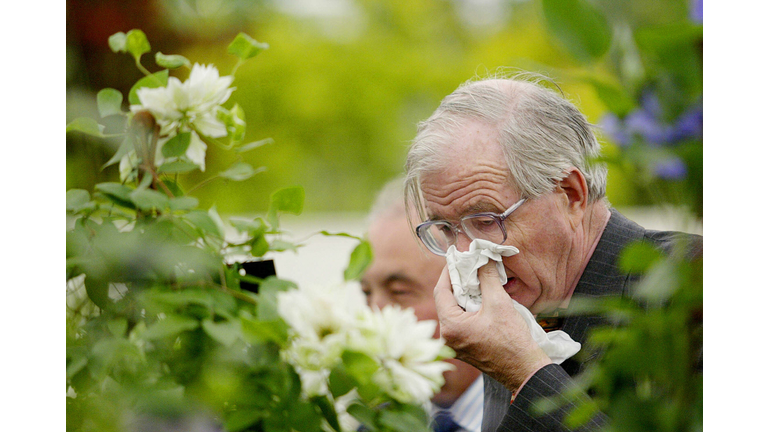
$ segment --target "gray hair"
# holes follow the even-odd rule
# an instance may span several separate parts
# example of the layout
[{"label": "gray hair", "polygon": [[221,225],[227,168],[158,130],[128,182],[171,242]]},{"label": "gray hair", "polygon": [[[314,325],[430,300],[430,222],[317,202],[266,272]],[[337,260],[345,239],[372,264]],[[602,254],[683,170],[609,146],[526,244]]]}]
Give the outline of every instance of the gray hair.
[{"label": "gray hair", "polygon": [[600,155],[600,146],[585,116],[559,92],[542,85],[542,81],[552,81],[540,75],[520,74],[513,77],[496,77],[467,81],[444,99],[431,117],[420,123],[406,160],[405,194],[407,200],[422,213],[423,209],[420,187],[420,177],[445,170],[451,161],[443,150],[451,143],[456,131],[470,121],[478,121],[495,130],[509,169],[511,186],[524,198],[533,198],[550,192],[555,182],[561,180],[569,168],[576,167],[585,177],[588,188],[588,199],[591,204],[605,197],[607,170],[604,164],[594,163],[593,159]]}]

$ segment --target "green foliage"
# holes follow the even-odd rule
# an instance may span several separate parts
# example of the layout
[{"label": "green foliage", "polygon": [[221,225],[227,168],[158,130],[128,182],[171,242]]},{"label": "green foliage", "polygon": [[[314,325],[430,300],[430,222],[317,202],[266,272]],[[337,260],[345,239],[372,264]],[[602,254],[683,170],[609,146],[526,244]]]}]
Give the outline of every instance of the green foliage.
[{"label": "green foliage", "polygon": [[269,47],[269,45],[265,43],[260,43],[248,35],[241,32],[237,36],[230,44],[227,51],[231,54],[237,56],[239,59],[244,60],[250,59]]},{"label": "green foliage", "polygon": [[599,60],[608,50],[611,44],[612,30],[603,14],[589,2],[584,0],[542,0],[544,15],[551,31],[575,58],[586,63],[591,63]]},{"label": "green foliage", "polygon": [[348,281],[353,280],[359,280],[368,265],[372,261],[373,255],[372,247],[368,241],[361,241],[353,250],[350,257],[350,261],[344,272],[344,279]]},{"label": "green foliage", "polygon": [[[148,109],[123,113],[121,92],[105,88],[96,97],[100,116],[122,116],[125,123],[122,143],[105,167],[120,162],[123,180],[97,183],[92,191],[71,188],[66,195],[67,229],[67,429],[108,431],[143,430],[142,424],[198,422],[219,424],[227,430],[318,431],[327,425],[340,432],[341,428],[333,402],[323,397],[302,397],[302,386],[296,371],[281,358],[280,350],[288,344],[289,328],[277,312],[277,295],[296,285],[276,277],[257,277],[245,273],[233,257],[258,261],[268,252],[295,249],[299,246],[284,240],[278,224],[282,213],[299,214],[303,211],[304,189],[290,186],[273,192],[266,217],[230,221],[230,226],[242,236],[230,240],[227,226],[214,206],[206,210],[179,182],[180,175],[201,167],[198,160],[187,156],[196,139],[210,140],[197,129],[166,123]],[[245,131],[245,114],[236,104],[222,121],[231,144],[221,146],[238,154],[262,146],[266,140],[237,147]],[[128,52],[138,61],[150,48],[142,31],[114,34],[108,42],[115,52]],[[350,352],[341,368],[357,385],[370,387],[371,363]],[[149,72],[130,89],[129,102],[138,104],[137,88],[163,88],[169,79],[168,69],[153,73]],[[246,162],[238,161],[212,177],[236,182],[250,180],[258,171]],[[103,136],[104,126],[87,117],[68,123],[67,131]],[[388,413],[388,430],[407,431],[414,413],[398,405],[405,414]],[[158,66],[172,68],[190,64],[182,56],[156,55]],[[254,56],[241,43],[256,43],[242,34],[233,45],[243,60]],[[369,403],[383,403],[380,393],[371,389]],[[244,289],[241,282],[259,285],[258,294]],[[159,166],[154,160],[161,155],[167,160]]]},{"label": "green foliage", "polygon": [[167,55],[157,52],[155,56],[155,61],[157,65],[163,68],[170,69],[176,69],[183,66],[191,67],[191,63],[188,59],[183,56],[179,55]]}]

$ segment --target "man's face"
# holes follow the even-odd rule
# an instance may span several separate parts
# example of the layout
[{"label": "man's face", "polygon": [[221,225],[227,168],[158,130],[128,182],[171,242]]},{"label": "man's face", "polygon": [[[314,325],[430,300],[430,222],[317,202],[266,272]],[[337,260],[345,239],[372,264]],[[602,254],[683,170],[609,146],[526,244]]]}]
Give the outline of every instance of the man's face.
[{"label": "man's face", "polygon": [[433,297],[433,290],[445,264],[444,258],[431,254],[421,247],[412,234],[404,214],[394,214],[381,216],[369,226],[368,238],[373,250],[373,259],[360,281],[369,305],[382,308],[386,305],[399,305],[403,308],[413,308],[418,320],[438,320]]},{"label": "man's face", "polygon": [[[527,201],[505,221],[507,239],[504,244],[516,246],[520,251],[518,255],[503,258],[507,281],[504,285],[505,291],[514,299],[531,310],[534,314],[553,309],[565,299],[571,288],[571,282],[565,276],[574,273],[568,262],[573,263],[573,242],[574,228],[566,213],[568,201],[567,194],[556,191]],[[473,122],[467,124],[454,135],[454,140],[447,156],[451,162],[448,169],[421,178],[421,187],[428,215],[432,219],[446,220],[458,224],[461,217],[481,212],[501,213],[521,198],[509,183],[509,172],[501,149],[496,142],[496,137],[483,125]],[[471,240],[461,233],[455,247],[461,251],[466,251]]]}]

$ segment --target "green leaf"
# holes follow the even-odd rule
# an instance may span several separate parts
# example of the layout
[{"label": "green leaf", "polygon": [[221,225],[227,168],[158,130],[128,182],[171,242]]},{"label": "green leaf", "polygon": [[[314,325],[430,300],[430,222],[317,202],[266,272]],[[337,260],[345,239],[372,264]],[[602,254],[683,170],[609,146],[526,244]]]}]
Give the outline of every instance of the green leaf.
[{"label": "green leaf", "polygon": [[632,97],[628,94],[623,86],[615,82],[610,82],[607,80],[593,76],[587,76],[580,78],[585,82],[593,86],[599,98],[605,105],[607,109],[620,117],[622,117],[631,111],[635,107],[635,103]]},{"label": "green leaf", "polygon": [[193,197],[184,196],[178,197],[171,198],[169,202],[169,206],[172,211],[178,211],[191,210],[196,208],[199,204],[198,198]]},{"label": "green leaf", "polygon": [[101,125],[93,119],[84,117],[80,117],[75,119],[66,126],[66,132],[76,131],[84,133],[90,135],[98,137],[106,137],[103,133],[105,126]]},{"label": "green leaf", "polygon": [[265,43],[261,43],[241,31],[230,44],[227,49],[228,53],[236,56],[242,60],[246,60],[255,56],[262,51],[269,48],[269,45]]},{"label": "green leaf", "polygon": [[271,242],[270,246],[270,250],[275,251],[281,252],[289,250],[293,251],[297,251],[299,246],[292,242],[280,239],[276,239]]},{"label": "green leaf", "polygon": [[288,327],[284,321],[278,319],[269,321],[251,319],[246,317],[241,317],[241,323],[243,335],[248,342],[253,344],[262,343],[273,342],[281,345],[285,343],[288,337]]},{"label": "green leaf", "polygon": [[371,246],[368,241],[362,240],[351,253],[349,265],[347,267],[344,272],[344,277],[345,281],[350,281],[359,279],[372,260],[373,254]]},{"label": "green leaf", "polygon": [[575,407],[569,412],[564,419],[564,424],[575,430],[584,425],[593,418],[595,414],[599,411],[597,404],[591,400],[588,401],[577,403]]},{"label": "green leaf", "polygon": [[191,212],[184,216],[184,219],[203,232],[221,237],[223,235],[219,230],[219,226],[207,212],[201,210],[197,210]]},{"label": "green leaf", "polygon": [[266,239],[263,233],[255,236],[250,243],[251,248],[250,250],[250,254],[255,257],[261,257],[265,255],[270,249],[270,244]]},{"label": "green leaf", "polygon": [[135,190],[119,183],[109,182],[97,184],[94,189],[102,194],[107,198],[113,202],[121,206],[133,209],[136,208],[130,196],[131,192]]},{"label": "green leaf", "polygon": [[126,34],[125,41],[125,50],[133,56],[137,62],[142,55],[150,51],[151,49],[150,45],[144,32],[138,29],[132,29]]},{"label": "green leaf", "polygon": [[66,209],[70,211],[76,212],[85,205],[90,202],[90,195],[87,190],[79,189],[71,189],[66,192]]},{"label": "green leaf", "polygon": [[237,103],[228,111],[223,109],[219,111],[223,119],[230,137],[230,142],[235,145],[240,143],[244,138],[246,130],[245,113],[241,106]]},{"label": "green leaf", "polygon": [[257,218],[252,221],[245,221],[241,220],[231,219],[230,222],[234,228],[240,232],[247,232],[251,236],[263,235],[266,231],[267,227],[265,222],[261,218]]},{"label": "green leaf", "polygon": [[[224,430],[234,432],[238,432],[247,428],[253,425],[266,415],[262,410],[254,409],[242,408],[228,415],[224,425]],[[261,427],[256,429],[261,430]]]},{"label": "green leaf", "polygon": [[181,187],[180,186],[177,182],[167,178],[162,180],[162,182],[169,190],[174,196],[175,197],[183,197],[185,194]]},{"label": "green leaf", "polygon": [[191,141],[191,132],[183,132],[176,135],[170,139],[163,145],[161,150],[162,154],[165,158],[178,157],[185,154]]},{"label": "green leaf", "polygon": [[166,194],[150,189],[137,189],[130,193],[131,201],[140,209],[149,211],[153,209],[162,210],[169,206],[169,198]]},{"label": "green leaf", "polygon": [[157,65],[163,68],[170,69],[175,69],[184,66],[191,67],[191,63],[188,59],[183,56],[179,55],[165,55],[158,51],[155,55],[155,61]]},{"label": "green leaf", "polygon": [[247,179],[251,177],[255,174],[255,171],[251,165],[247,163],[243,162],[238,162],[233,165],[226,170],[219,173],[220,176],[230,180],[237,181],[242,181]]},{"label": "green leaf", "polygon": [[417,416],[413,412],[385,410],[381,413],[380,420],[381,424],[389,430],[407,432],[431,432],[431,430],[428,426],[428,422],[426,418]]},{"label": "green leaf", "polygon": [[115,89],[109,88],[101,89],[97,94],[97,105],[101,118],[116,114],[122,114],[122,106],[123,96],[121,92]]},{"label": "green leaf", "polygon": [[334,431],[341,432],[341,427],[338,420],[338,416],[335,409],[333,404],[327,396],[316,396],[311,398],[311,401],[319,407],[324,417],[328,422]]},{"label": "green leaf", "polygon": [[263,280],[259,288],[259,296],[260,300],[257,307],[257,316],[259,320],[267,321],[280,319],[280,315],[277,311],[277,294],[296,287],[293,282],[288,281],[271,276]]},{"label": "green leaf", "polygon": [[115,154],[101,167],[102,170],[112,165],[121,161],[124,156],[134,149],[134,146],[133,142],[129,136],[125,136],[127,137],[123,140]]},{"label": "green leaf", "polygon": [[141,104],[136,91],[141,88],[154,88],[165,87],[168,81],[169,73],[168,69],[163,70],[144,77],[137,81],[132,87],[129,93],[129,102],[132,104],[137,105]]},{"label": "green leaf", "polygon": [[346,411],[361,423],[371,430],[380,430],[376,426],[376,411],[365,405],[356,402],[351,404]]},{"label": "green leaf", "polygon": [[663,253],[651,244],[649,242],[637,241],[625,247],[620,256],[619,261],[619,265],[622,270],[627,273],[643,273],[647,271],[657,262],[663,258]]},{"label": "green leaf", "polygon": [[158,169],[158,173],[173,174],[184,173],[192,171],[199,168],[199,166],[191,162],[178,160],[177,161],[169,162],[162,164]]},{"label": "green leaf", "polygon": [[120,337],[125,336],[128,327],[128,323],[126,317],[118,317],[111,320],[106,324],[111,334],[116,337]]},{"label": "green leaf", "polygon": [[304,189],[300,186],[295,186],[293,187],[283,188],[272,193],[270,199],[270,213],[274,212],[285,212],[297,215],[300,215],[303,210],[303,206],[305,195]]},{"label": "green leaf", "polygon": [[267,144],[271,144],[275,141],[271,138],[267,138],[262,140],[251,142],[235,148],[235,152],[241,153],[249,151]]},{"label": "green leaf", "polygon": [[543,11],[546,22],[550,30],[555,36],[577,60],[587,63],[592,63],[604,55],[610,47],[612,35],[612,31],[608,22],[598,9],[585,0],[542,0]]},{"label": "green leaf", "polygon": [[100,308],[103,309],[109,309],[113,302],[109,297],[109,287],[107,281],[96,279],[87,279],[85,285],[87,294],[90,300]]},{"label": "green leaf", "polygon": [[324,236],[335,237],[344,237],[354,239],[361,241],[364,241],[361,237],[347,233],[343,232],[333,233],[326,230],[320,230],[322,231],[318,232]]},{"label": "green leaf", "polygon": [[119,52],[126,52],[126,34],[122,32],[119,32],[112,35],[108,38],[108,43],[111,50],[116,53]]},{"label": "green leaf", "polygon": [[294,430],[297,432],[314,432],[323,430],[321,427],[321,414],[316,410],[314,405],[304,400],[298,399],[289,405],[289,411],[287,417],[287,425],[282,424],[279,426],[288,426],[290,430]]},{"label": "green leaf", "polygon": [[193,330],[199,327],[200,323],[197,319],[187,317],[173,314],[168,316],[164,319],[158,321],[153,324],[144,332],[143,337],[146,339],[158,339],[173,336],[183,332]]},{"label": "green leaf", "polygon": [[202,321],[202,328],[210,337],[225,346],[231,346],[238,338],[240,334],[237,321],[226,321],[218,323],[213,322],[211,319],[206,319]]},{"label": "green leaf", "polygon": [[342,355],[342,360],[348,373],[359,383],[364,384],[368,382],[376,371],[380,368],[380,364],[375,360],[369,356],[363,353],[352,351],[345,351]]},{"label": "green leaf", "polygon": [[358,385],[354,378],[341,365],[337,365],[331,369],[328,379],[328,388],[334,398],[338,398],[348,393]]}]

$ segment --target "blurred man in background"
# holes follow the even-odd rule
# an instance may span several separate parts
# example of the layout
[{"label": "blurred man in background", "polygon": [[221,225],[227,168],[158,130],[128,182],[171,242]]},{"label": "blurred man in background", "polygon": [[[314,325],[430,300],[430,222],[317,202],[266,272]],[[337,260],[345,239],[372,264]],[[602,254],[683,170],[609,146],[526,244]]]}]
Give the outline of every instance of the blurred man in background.
[{"label": "blurred man in background", "polygon": [[[382,308],[386,305],[399,305],[403,308],[412,308],[419,320],[438,320],[433,295],[434,288],[445,265],[445,259],[428,252],[414,235],[409,225],[403,195],[403,179],[396,179],[387,184],[380,193],[372,208],[368,218],[368,239],[373,249],[373,260],[361,278],[361,285],[369,306]],[[483,383],[479,370],[459,360],[449,359],[456,369],[445,373],[445,384],[432,400],[432,413],[436,431],[480,431],[483,408]],[[439,335],[438,327],[435,337]]]}]

